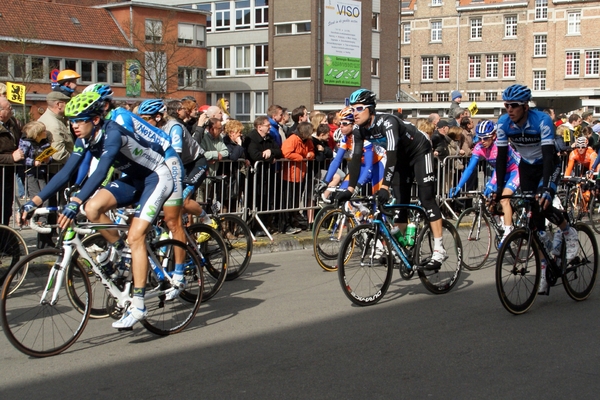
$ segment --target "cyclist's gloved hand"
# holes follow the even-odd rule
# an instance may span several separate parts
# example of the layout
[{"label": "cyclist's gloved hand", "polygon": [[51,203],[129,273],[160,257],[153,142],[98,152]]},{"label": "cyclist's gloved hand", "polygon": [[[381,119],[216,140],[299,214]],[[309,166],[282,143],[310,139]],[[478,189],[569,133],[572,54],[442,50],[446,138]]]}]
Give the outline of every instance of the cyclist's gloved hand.
[{"label": "cyclist's gloved hand", "polygon": [[541,207],[542,205],[542,209],[546,209],[548,206],[552,204],[552,200],[554,196],[554,192],[555,191],[550,188],[546,187],[539,187],[538,190],[537,195],[538,193],[538,200]]},{"label": "cyclist's gloved hand", "polygon": [[380,204],[385,204],[389,201],[390,197],[390,194],[388,190],[383,188],[381,190],[380,188],[376,194],[377,200],[378,200]]},{"label": "cyclist's gloved hand", "polygon": [[62,215],[71,220],[75,219],[79,211],[80,204],[78,202],[72,201],[67,204],[63,210]]},{"label": "cyclist's gloved hand", "polygon": [[20,225],[22,220],[23,221],[30,219],[33,214],[33,212],[37,209],[37,205],[32,201],[28,201],[20,207],[21,220]]},{"label": "cyclist's gloved hand", "polygon": [[348,190],[344,190],[346,191],[340,192],[336,195],[336,199],[340,202],[344,202],[350,200],[353,194],[353,193]]},{"label": "cyclist's gloved hand", "polygon": [[449,189],[448,198],[451,199],[457,195],[459,191],[459,188],[457,187]]}]

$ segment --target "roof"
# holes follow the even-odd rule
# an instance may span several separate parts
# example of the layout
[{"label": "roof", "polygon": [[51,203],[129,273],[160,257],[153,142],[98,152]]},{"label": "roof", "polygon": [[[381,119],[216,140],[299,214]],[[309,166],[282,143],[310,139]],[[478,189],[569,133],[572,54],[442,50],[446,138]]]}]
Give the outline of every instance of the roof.
[{"label": "roof", "polygon": [[88,45],[92,47],[127,48],[131,47],[115,21],[107,10],[100,8],[94,8],[78,5],[56,3],[45,1],[23,0],[0,0],[0,35],[4,38],[23,38],[55,44],[70,44]]}]

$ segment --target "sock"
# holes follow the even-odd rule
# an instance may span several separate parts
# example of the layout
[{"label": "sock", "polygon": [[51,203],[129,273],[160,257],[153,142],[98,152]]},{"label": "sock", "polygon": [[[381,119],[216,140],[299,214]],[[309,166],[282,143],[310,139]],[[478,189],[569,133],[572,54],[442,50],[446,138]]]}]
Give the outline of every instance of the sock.
[{"label": "sock", "polygon": [[513,230],[513,226],[512,225],[508,226],[504,225],[504,234],[505,236]]},{"label": "sock", "polygon": [[176,264],[173,276],[173,279],[177,282],[183,280],[184,266],[183,264]]},{"label": "sock", "polygon": [[443,238],[441,237],[439,238],[434,238],[434,251],[443,249]]},{"label": "sock", "polygon": [[142,310],[145,309],[144,299],[145,293],[145,287],[140,288],[134,287],[133,290],[132,305]]},{"label": "sock", "polygon": [[111,245],[117,250],[120,250],[124,248],[125,246],[125,241],[121,238],[115,242]]}]

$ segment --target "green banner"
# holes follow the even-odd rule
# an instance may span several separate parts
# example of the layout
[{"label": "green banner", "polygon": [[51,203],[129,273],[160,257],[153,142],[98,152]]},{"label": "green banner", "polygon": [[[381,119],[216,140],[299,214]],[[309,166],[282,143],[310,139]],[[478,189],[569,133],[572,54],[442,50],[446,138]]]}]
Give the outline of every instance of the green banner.
[{"label": "green banner", "polygon": [[329,85],[352,86],[360,87],[361,77],[361,58],[344,57],[329,55],[324,55],[324,84]]}]

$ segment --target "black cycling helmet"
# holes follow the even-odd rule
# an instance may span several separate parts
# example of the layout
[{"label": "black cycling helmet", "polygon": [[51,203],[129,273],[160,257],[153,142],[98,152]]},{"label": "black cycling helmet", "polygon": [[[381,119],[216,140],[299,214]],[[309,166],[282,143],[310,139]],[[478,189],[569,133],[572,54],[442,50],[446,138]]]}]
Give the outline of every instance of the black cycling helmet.
[{"label": "black cycling helmet", "polygon": [[527,103],[531,100],[531,90],[526,86],[518,84],[515,84],[508,87],[504,90],[502,95],[503,101],[507,101]]},{"label": "black cycling helmet", "polygon": [[351,94],[349,100],[350,106],[358,103],[362,104],[366,106],[372,106],[373,110],[376,106],[376,94],[369,90],[365,89],[358,89]]}]

